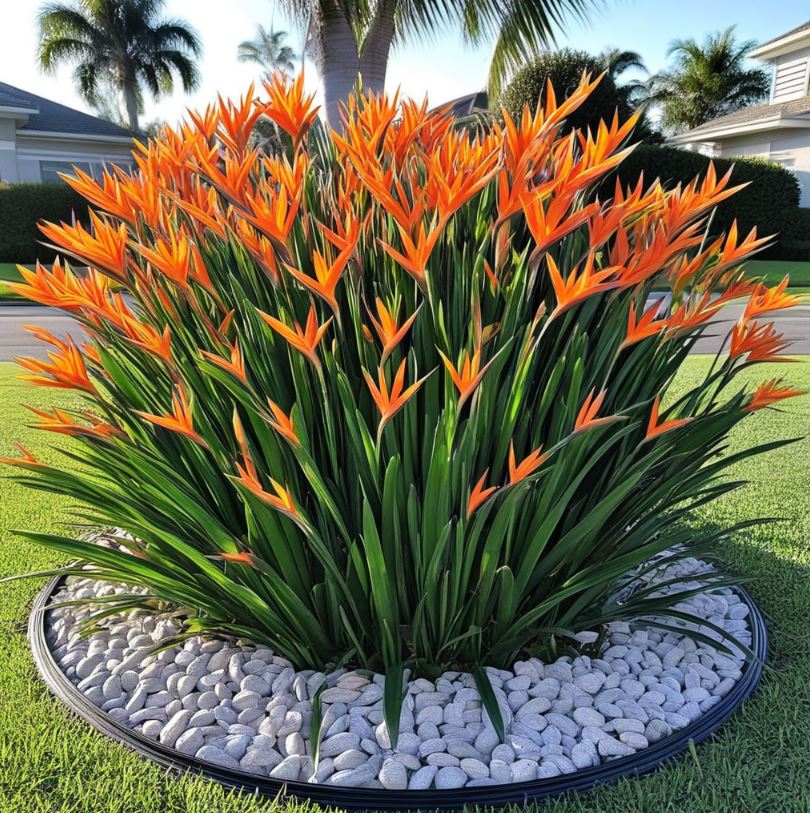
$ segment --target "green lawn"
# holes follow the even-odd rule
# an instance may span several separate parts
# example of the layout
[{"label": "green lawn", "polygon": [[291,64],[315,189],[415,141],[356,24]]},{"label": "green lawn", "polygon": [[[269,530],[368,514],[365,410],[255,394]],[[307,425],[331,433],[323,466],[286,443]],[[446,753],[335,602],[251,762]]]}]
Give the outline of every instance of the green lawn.
[{"label": "green lawn", "polygon": [[787,273],[790,278],[790,288],[810,288],[810,262],[800,261],[784,261],[754,260],[747,263],[747,267],[750,274],[764,277],[767,284],[772,285],[778,284]]},{"label": "green lawn", "polygon": [[[742,813],[747,811],[789,813],[810,810],[810,783],[806,777],[810,760],[810,627],[807,622],[810,602],[810,439],[738,465],[735,475],[753,483],[704,512],[703,522],[728,523],[755,516],[782,517],[782,522],[742,533],[718,551],[732,572],[750,577],[750,589],[768,618],[772,644],[770,666],[760,690],[715,739],[654,774],[542,806],[537,813]],[[9,813],[253,813],[278,809],[278,804],[232,794],[201,778],[176,778],[98,735],[51,697],[34,674],[25,633],[28,606],[41,581],[0,585],[0,812]],[[54,532],[65,517],[65,503],[0,480],[0,576],[55,565],[53,555],[13,537],[8,530],[21,527]],[[18,404],[23,401],[39,406],[52,402],[51,393],[20,387],[13,366],[0,363],[0,454],[12,453],[12,440],[19,439],[47,460],[53,456],[50,438],[23,428],[27,413]],[[810,427],[810,397],[788,401],[783,412],[761,412],[748,419],[732,440],[735,447],[777,437],[807,434]],[[755,381],[786,373],[794,384],[810,391],[810,360],[795,365],[755,369]],[[705,370],[706,358],[689,359],[681,384]],[[290,813],[301,806],[286,805]]]}]

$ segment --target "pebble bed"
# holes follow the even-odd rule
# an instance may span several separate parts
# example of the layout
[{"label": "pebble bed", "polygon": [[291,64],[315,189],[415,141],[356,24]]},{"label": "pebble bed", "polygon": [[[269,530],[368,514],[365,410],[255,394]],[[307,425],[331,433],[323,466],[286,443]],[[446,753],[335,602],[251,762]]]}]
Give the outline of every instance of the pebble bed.
[{"label": "pebble bed", "polygon": [[[536,659],[516,662],[511,670],[487,669],[506,722],[505,742],[501,743],[484,709],[471,674],[449,671],[434,682],[422,678],[408,681],[396,750],[391,748],[382,712],[383,676],[343,669],[327,674],[310,670],[296,671],[286,659],[248,643],[196,638],[153,655],[147,651],[178,631],[172,619],[137,610],[105,620],[101,630],[81,639],[74,628],[90,611],[83,606],[50,609],[46,619],[48,645],[59,667],[84,695],[118,722],[151,739],[204,762],[279,780],[392,789],[443,789],[522,782],[559,776],[633,754],[686,726],[722,700],[742,674],[744,655],[730,656],[688,637],[641,624],[612,623],[598,657],[564,656],[547,665]],[[687,599],[677,607],[721,627],[747,646],[751,642],[747,607],[731,589],[722,588]],[[87,600],[125,590],[89,579],[71,578],[53,600]],[[675,577],[684,579],[677,589],[690,588],[690,577],[710,567],[694,558],[648,574],[653,582]],[[311,728],[312,697],[325,682],[329,685],[321,695],[323,714],[318,770],[313,774]],[[577,637],[584,649],[596,643],[597,632],[582,632]],[[699,629],[716,640],[720,637],[705,625]]]}]

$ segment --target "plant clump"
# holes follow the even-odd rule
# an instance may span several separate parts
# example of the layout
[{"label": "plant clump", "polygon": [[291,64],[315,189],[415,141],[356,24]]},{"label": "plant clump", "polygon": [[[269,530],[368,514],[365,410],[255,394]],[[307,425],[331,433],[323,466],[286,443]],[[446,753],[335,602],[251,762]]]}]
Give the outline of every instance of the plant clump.
[{"label": "plant clump", "polygon": [[[751,413],[797,392],[776,380],[749,391],[732,383],[737,372],[757,362],[780,360],[787,344],[763,315],[795,303],[783,285],[770,289],[746,277],[741,263],[767,242],[755,234],[703,238],[710,211],[735,191],[727,174],[673,188],[603,182],[627,153],[633,118],[562,136],[560,129],[596,85],[585,75],[572,96],[558,103],[550,86],[541,106],[474,134],[423,104],[370,95],[350,98],[341,133],[310,133],[317,111],[301,82],[276,76],[266,84],[266,101],[249,92],[239,103],[221,101],[138,149],[136,171],[66,179],[94,205],[89,224],[44,224],[46,240],[89,272],[80,274],[63,261],[28,272],[16,292],[74,315],[88,335],[82,343],[33,330],[51,348],[47,359],[19,360],[36,384],[73,390],[82,404],[35,412],[37,427],[73,438],[64,451],[77,466],[45,465],[27,450],[13,460],[24,482],[80,500],[82,521],[127,531],[121,550],[63,536],[32,534],[33,539],[77,561],[62,571],[141,588],[100,602],[91,620],[157,599],[175,608],[185,637],[203,633],[246,637],[271,647],[301,668],[345,663],[386,673],[386,719],[394,719],[405,666],[434,677],[447,667],[480,672],[551,648],[610,621],[650,615],[677,626],[683,594],[625,585],[626,573],[706,551],[727,528],[695,538],[689,512],[735,487],[722,476],[733,458],[723,456],[728,432]],[[686,355],[729,301],[747,298],[746,311],[703,381],[677,398],[666,395]],[[251,146],[251,132],[264,115],[290,136],[286,154],[269,155]],[[652,293],[664,288],[672,295],[664,304]],[[723,581],[709,572],[704,586]]]}]

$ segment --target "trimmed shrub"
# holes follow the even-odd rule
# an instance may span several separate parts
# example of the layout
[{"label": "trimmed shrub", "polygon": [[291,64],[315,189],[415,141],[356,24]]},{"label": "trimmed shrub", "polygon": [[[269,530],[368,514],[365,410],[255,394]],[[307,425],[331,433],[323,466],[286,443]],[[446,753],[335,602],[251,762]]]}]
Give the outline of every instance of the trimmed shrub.
[{"label": "trimmed shrub", "polygon": [[[263,641],[302,668],[346,663],[385,672],[385,720],[396,743],[404,667],[433,677],[447,668],[473,670],[484,699],[494,696],[483,669],[576,644],[575,632],[641,616],[679,624],[681,591],[658,593],[643,580],[653,556],[660,566],[709,549],[728,529],[702,535],[687,523],[693,510],[737,486],[723,478],[729,432],[753,411],[796,393],[772,380],[754,390],[729,385],[741,369],[776,358],[785,345],[760,315],[793,303],[790,295],[752,285],[738,266],[759,243],[735,238],[702,245],[701,217],[730,193],[713,174],[681,191],[637,190],[615,201],[597,201],[597,184],[620,163],[631,128],[617,124],[581,139],[560,136],[561,124],[587,97],[588,82],[506,134],[501,127],[474,136],[441,114],[381,97],[350,99],[344,135],[307,140],[316,111],[302,84],[277,76],[267,86],[268,102],[225,103],[148,145],[140,173],[126,180],[78,178],[72,184],[108,215],[93,218],[92,229],[46,225],[43,233],[72,257],[97,269],[78,279],[63,264],[29,273],[15,289],[33,300],[69,309],[92,337],[80,347],[42,332],[50,357],[20,361],[37,384],[77,390],[80,407],[37,412],[39,428],[72,436],[68,455],[82,464],[63,470],[28,453],[14,460],[23,482],[82,500],[81,519],[126,530],[118,550],[55,534],[30,537],[74,561],[64,571],[146,588],[103,599],[101,614],[158,600],[175,609],[185,636],[209,632]],[[731,350],[693,390],[668,399],[668,389],[692,346],[727,301],[751,295],[745,318],[733,327]],[[292,137],[286,156],[268,156],[248,148],[255,116],[266,114]],[[668,313],[645,306],[651,291],[664,284],[674,292]],[[724,642],[696,630],[694,637],[720,649]],[[705,573],[703,585],[726,583],[717,574]]]},{"label": "trimmed shrub", "polygon": [[80,194],[64,183],[47,184],[31,183],[18,183],[0,187],[0,262],[32,263],[36,261],[51,262],[55,256],[54,251],[40,244],[43,238],[37,225],[42,220],[71,222],[75,212],[86,213],[87,204]]},{"label": "trimmed shrub", "polygon": [[802,261],[810,261],[810,208],[791,208],[783,212],[778,244],[772,249],[772,256],[776,259]]},{"label": "trimmed shrub", "polygon": [[[777,234],[780,243],[768,250],[767,256],[776,257],[790,252],[789,241],[793,241],[799,209],[800,189],[796,176],[783,166],[757,158],[711,159],[701,154],[673,147],[639,144],[624,161],[617,173],[624,183],[635,184],[642,172],[648,184],[658,178],[668,187],[678,183],[687,184],[695,178],[703,178],[712,161],[718,174],[723,175],[733,166],[733,185],[748,184],[745,189],[718,205],[711,227],[715,233],[727,231],[736,218],[740,229],[747,233],[755,225],[761,236]],[[784,260],[801,258],[783,256]]]},{"label": "trimmed shrub", "polygon": [[[605,70],[598,59],[584,51],[563,48],[559,50],[543,53],[519,70],[504,90],[493,109],[499,114],[504,107],[515,120],[527,105],[533,111],[539,102],[545,103],[547,84],[550,80],[557,94],[564,98],[570,96],[580,84],[583,72],[597,77]],[[609,75],[605,75],[592,92],[586,102],[570,114],[563,128],[563,133],[575,129],[596,128],[601,120],[610,122],[617,112],[621,121],[627,120],[633,112],[626,99]],[[635,137],[643,139],[654,135],[643,115],[636,128]]]},{"label": "trimmed shrub", "polygon": [[[598,60],[586,52],[566,48],[556,51],[550,51],[539,56],[518,71],[504,90],[495,109],[505,108],[514,119],[519,117],[525,106],[534,109],[538,103],[545,101],[547,83],[550,79],[557,93],[563,98],[570,96],[579,85],[584,72],[596,77],[602,73],[602,68]],[[592,92],[586,102],[570,114],[565,125],[566,129],[580,129],[597,126],[600,120],[610,121],[618,108],[621,120],[626,120],[631,112],[617,92],[615,84],[609,76],[605,76]]]}]

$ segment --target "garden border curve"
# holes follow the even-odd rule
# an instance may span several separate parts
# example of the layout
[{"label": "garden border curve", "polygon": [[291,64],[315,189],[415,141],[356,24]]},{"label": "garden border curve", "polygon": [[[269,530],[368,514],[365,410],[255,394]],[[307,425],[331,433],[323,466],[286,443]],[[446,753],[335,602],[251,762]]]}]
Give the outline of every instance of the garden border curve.
[{"label": "garden border curve", "polygon": [[672,757],[713,735],[743,702],[753,693],[760,681],[767,655],[768,637],[763,615],[750,595],[742,586],[732,587],[748,607],[752,636],[751,648],[758,660],[746,662],[742,675],[722,701],[687,726],[632,755],[616,759],[608,763],[552,778],[526,782],[446,790],[383,791],[369,788],[340,787],[296,781],[285,782],[216,766],[169,748],[120,724],[87,699],[62,672],[50,652],[45,635],[45,612],[53,594],[65,578],[59,576],[50,580],[35,597],[29,619],[28,632],[35,664],[48,689],[77,715],[102,733],[164,767],[174,771],[196,773],[229,787],[272,797],[293,797],[340,808],[362,810],[421,810],[454,809],[468,804],[498,806],[542,799],[569,791],[584,791],[596,785],[651,772]]}]

